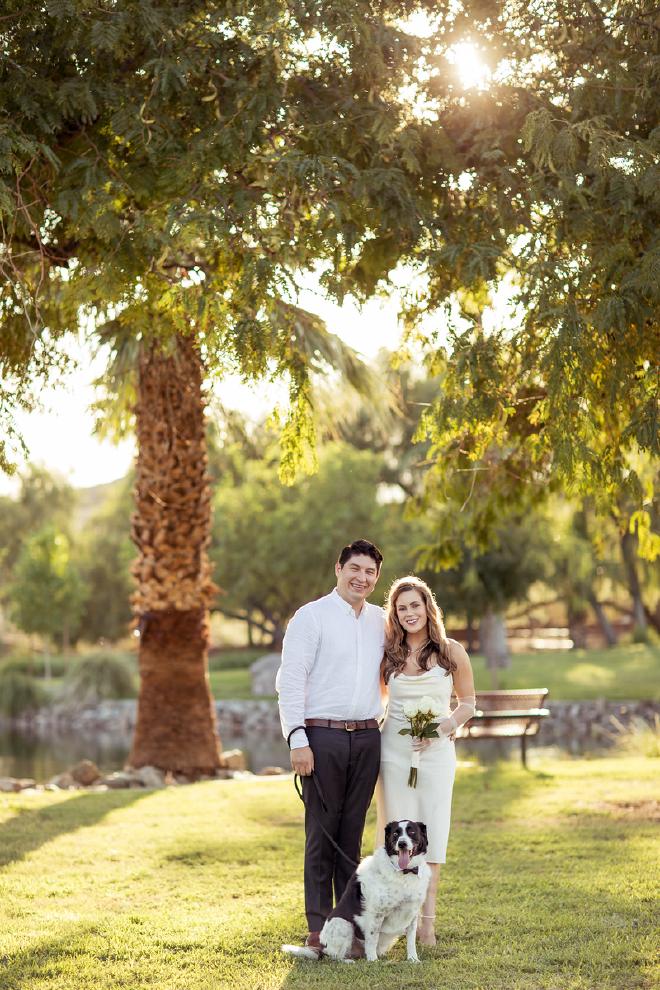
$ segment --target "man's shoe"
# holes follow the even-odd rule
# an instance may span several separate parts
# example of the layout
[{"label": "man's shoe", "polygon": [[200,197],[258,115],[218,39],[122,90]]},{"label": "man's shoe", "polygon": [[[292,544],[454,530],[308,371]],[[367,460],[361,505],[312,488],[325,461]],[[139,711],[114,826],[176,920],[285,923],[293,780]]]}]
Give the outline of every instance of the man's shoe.
[{"label": "man's shoe", "polygon": [[304,943],[305,947],[314,950],[317,954],[319,958],[322,951],[322,947],[320,941],[320,931],[310,931]]}]

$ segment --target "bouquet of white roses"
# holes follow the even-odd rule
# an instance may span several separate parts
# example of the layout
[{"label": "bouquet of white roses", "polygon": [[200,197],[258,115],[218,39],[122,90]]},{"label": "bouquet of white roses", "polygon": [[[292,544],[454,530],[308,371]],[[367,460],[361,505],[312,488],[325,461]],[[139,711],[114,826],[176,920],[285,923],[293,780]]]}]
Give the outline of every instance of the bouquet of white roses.
[{"label": "bouquet of white roses", "polygon": [[[410,724],[410,727],[399,730],[399,734],[422,738],[439,738],[437,730],[439,724],[437,720],[442,714],[442,710],[438,702],[428,696],[424,696],[418,701],[410,701],[403,704],[403,711]],[[417,784],[417,774],[421,752],[413,750],[408,781],[408,786],[414,788]]]}]

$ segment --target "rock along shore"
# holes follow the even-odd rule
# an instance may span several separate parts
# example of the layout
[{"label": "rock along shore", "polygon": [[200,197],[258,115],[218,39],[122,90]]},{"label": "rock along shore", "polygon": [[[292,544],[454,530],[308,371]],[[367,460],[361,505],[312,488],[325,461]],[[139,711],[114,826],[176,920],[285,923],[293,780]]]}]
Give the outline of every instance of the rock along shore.
[{"label": "rock along shore", "polygon": [[[537,740],[539,745],[564,745],[572,741],[578,746],[592,741],[597,745],[608,745],[610,735],[616,737],[617,725],[626,728],[640,720],[651,725],[660,717],[660,702],[648,701],[612,701],[598,699],[585,701],[550,701],[546,704],[552,714],[542,724]],[[13,719],[10,727],[44,737],[60,732],[73,732],[88,735],[105,731],[130,736],[135,726],[137,704],[135,700],[103,701],[95,705],[76,709],[56,705]],[[216,708],[220,735],[231,738],[242,737],[267,737],[278,741],[282,738],[277,704],[273,700],[255,700],[217,701]]]}]

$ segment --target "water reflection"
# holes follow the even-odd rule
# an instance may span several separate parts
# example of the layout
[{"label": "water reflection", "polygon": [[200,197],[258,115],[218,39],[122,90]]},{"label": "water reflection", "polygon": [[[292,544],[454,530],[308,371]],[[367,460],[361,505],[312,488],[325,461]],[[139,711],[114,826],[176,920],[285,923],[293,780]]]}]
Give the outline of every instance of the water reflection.
[{"label": "water reflection", "polygon": [[[126,761],[130,748],[130,737],[118,733],[100,732],[90,736],[84,736],[79,733],[57,733],[45,738],[32,734],[8,730],[0,731],[0,777],[32,778],[38,782],[45,782],[83,759],[90,759],[105,773],[122,767]],[[249,769],[256,772],[267,766],[280,766],[289,769],[289,752],[282,737],[271,738],[260,735],[257,739],[234,737],[222,734],[223,749],[242,749],[246,755]]]}]

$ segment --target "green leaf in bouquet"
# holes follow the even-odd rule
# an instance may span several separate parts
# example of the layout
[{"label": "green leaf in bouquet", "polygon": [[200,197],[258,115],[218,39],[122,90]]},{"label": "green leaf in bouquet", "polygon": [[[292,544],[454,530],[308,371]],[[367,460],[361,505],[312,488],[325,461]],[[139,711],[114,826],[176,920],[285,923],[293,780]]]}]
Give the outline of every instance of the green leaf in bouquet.
[{"label": "green leaf in bouquet", "polygon": [[399,729],[399,734],[404,735],[412,735],[412,730],[409,728],[405,728],[400,730]]}]

